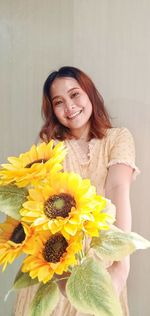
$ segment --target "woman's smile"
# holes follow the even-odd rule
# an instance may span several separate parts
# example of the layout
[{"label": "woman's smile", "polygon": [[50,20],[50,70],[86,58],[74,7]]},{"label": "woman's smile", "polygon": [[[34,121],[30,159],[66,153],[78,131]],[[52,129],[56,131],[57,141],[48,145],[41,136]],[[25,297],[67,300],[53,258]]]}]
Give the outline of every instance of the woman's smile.
[{"label": "woman's smile", "polygon": [[86,93],[81,87],[76,79],[69,77],[59,78],[55,79],[52,85],[50,90],[54,113],[60,123],[68,128],[71,132],[72,136],[79,138],[81,137],[83,133],[88,135],[90,127],[90,118],[92,114],[92,105],[90,99]]},{"label": "woman's smile", "polygon": [[82,110],[78,111],[75,112],[75,113],[68,115],[67,116],[68,119],[71,120],[72,120],[79,116],[82,112]]}]

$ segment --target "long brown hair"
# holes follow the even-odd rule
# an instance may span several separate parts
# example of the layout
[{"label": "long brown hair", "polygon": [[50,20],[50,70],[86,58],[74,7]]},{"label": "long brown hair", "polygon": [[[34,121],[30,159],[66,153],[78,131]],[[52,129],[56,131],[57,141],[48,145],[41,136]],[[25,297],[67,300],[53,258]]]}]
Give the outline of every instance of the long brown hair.
[{"label": "long brown hair", "polygon": [[81,87],[87,94],[91,102],[93,110],[90,120],[91,121],[89,139],[96,138],[100,139],[104,137],[107,129],[112,127],[110,121],[108,114],[105,108],[103,99],[90,78],[82,71],[74,67],[66,66],[62,67],[57,71],[52,72],[48,77],[45,82],[43,88],[43,98],[42,111],[42,115],[44,122],[44,124],[39,134],[41,139],[47,142],[51,139],[57,139],[62,140],[73,137],[72,136],[69,129],[61,124],[58,120],[54,113],[51,99],[50,90],[51,86],[53,82],[56,78],[69,77],[76,79]]}]

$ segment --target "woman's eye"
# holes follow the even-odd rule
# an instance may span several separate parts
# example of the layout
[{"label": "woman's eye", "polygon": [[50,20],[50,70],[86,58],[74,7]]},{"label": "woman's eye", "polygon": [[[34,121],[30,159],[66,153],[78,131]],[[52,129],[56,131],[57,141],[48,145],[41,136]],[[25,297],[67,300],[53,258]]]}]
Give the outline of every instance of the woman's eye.
[{"label": "woman's eye", "polygon": [[54,105],[55,106],[63,105],[61,104],[63,103],[62,100],[59,100],[55,102]]},{"label": "woman's eye", "polygon": [[79,96],[79,92],[75,92],[70,96],[73,98]]}]

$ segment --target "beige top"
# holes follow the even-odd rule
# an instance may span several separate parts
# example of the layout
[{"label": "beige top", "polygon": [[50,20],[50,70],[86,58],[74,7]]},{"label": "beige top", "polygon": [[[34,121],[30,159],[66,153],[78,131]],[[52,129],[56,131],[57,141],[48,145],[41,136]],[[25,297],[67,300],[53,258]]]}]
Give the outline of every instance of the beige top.
[{"label": "beige top", "polygon": [[113,165],[117,163],[122,163],[132,167],[133,169],[133,178],[139,171],[135,164],[135,151],[133,138],[131,134],[127,128],[112,128],[108,130],[106,137],[102,139],[92,139],[87,143],[88,151],[86,147],[85,149],[86,144],[74,139],[65,141],[69,153],[66,158],[64,164],[64,170],[73,171],[79,174],[84,178],[90,178],[93,185],[95,185],[98,194],[105,195],[105,183],[109,166]]},{"label": "beige top", "polygon": [[[84,178],[90,178],[92,183],[92,184],[96,186],[97,192],[99,194],[105,195],[105,183],[109,166],[113,165],[117,163],[122,163],[132,167],[134,172],[132,173],[134,174],[139,172],[138,168],[135,165],[135,154],[133,137],[127,128],[112,128],[108,130],[106,137],[105,136],[102,140],[98,139],[93,139],[87,143],[81,140],[66,140],[65,143],[68,150],[68,154],[65,159],[64,164],[64,171],[73,171],[79,174]],[[21,290],[18,296],[17,301],[15,308],[15,316],[29,316],[27,311],[29,303],[35,292],[36,286],[35,286],[28,289]],[[70,304],[68,300],[63,296],[61,294],[59,303],[56,308],[52,315],[53,316],[82,316],[86,314],[77,312]],[[121,304],[122,304],[123,316],[129,316],[128,309],[126,293],[126,288],[122,294],[120,298]]]}]

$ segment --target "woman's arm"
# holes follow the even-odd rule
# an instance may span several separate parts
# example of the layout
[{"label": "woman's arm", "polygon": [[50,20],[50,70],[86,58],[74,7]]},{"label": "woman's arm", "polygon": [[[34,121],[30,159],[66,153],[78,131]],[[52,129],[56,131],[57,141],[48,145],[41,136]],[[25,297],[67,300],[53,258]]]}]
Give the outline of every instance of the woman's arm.
[{"label": "woman's arm", "polygon": [[[116,220],[115,225],[124,231],[129,232],[131,231],[131,218],[130,195],[130,188],[133,170],[132,168],[123,164],[117,164],[110,167],[108,173],[106,181],[105,190],[105,194],[106,198],[110,199],[116,207]],[[129,272],[130,265],[130,261],[129,256],[124,258],[121,262],[114,262],[108,269],[109,272],[112,278],[113,283],[115,288],[119,296],[126,282]]]},{"label": "woman's arm", "polygon": [[[122,164],[118,164],[110,167],[109,169],[105,187],[106,197],[110,199],[115,204],[116,208],[116,225],[120,228],[125,231],[130,231],[131,227],[131,215],[129,195],[130,185],[132,174],[132,168]],[[119,262],[114,262],[108,269],[109,272],[112,278],[112,280],[118,294],[119,295],[126,282],[128,276],[129,270],[129,257],[126,257],[123,261]],[[66,280],[61,280],[63,281],[59,281],[59,287],[63,295],[66,296],[65,289],[66,284]],[[62,274],[64,275],[59,277],[61,278],[67,275],[66,274]]]}]

